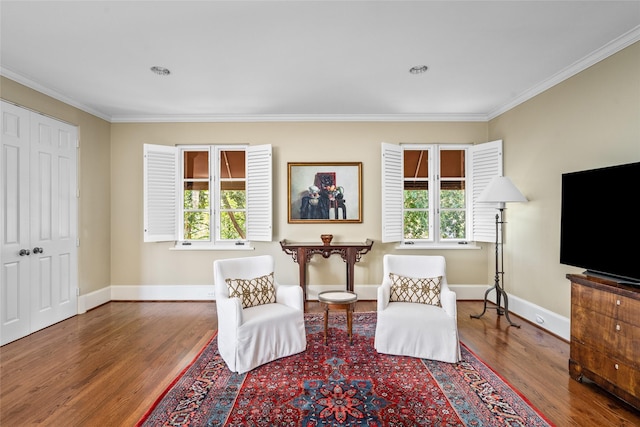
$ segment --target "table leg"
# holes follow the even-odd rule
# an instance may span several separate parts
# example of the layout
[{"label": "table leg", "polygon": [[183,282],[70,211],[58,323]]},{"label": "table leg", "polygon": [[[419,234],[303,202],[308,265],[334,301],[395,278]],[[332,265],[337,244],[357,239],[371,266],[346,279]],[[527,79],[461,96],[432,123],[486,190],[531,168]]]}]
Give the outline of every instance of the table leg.
[{"label": "table leg", "polygon": [[303,290],[303,302],[306,302],[307,298],[307,281],[306,277],[307,269],[307,256],[305,248],[298,248],[296,256],[297,257],[297,261],[299,265],[299,283]]},{"label": "table leg", "polygon": [[356,261],[356,255],[357,251],[353,248],[346,248],[346,256],[344,260],[346,264],[346,280],[347,282],[346,287],[347,291],[354,292],[354,265]]}]

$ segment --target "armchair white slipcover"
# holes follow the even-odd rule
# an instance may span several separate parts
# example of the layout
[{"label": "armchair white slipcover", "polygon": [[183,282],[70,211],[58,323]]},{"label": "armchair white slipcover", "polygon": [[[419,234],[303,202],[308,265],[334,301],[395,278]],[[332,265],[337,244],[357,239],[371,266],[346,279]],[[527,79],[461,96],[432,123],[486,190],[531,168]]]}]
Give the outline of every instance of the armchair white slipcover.
[{"label": "armchair white slipcover", "polygon": [[274,273],[274,258],[268,255],[215,260],[213,264],[215,293],[218,319],[218,343],[219,353],[231,371],[239,373],[244,373],[256,367],[280,358],[304,351],[306,347],[303,294],[302,289],[299,285],[279,285],[274,277],[275,296],[276,302],[243,308],[240,297],[230,298],[226,279],[250,279]]},{"label": "armchair white slipcover", "polygon": [[[409,356],[453,363],[459,361],[461,357],[457,323],[456,294],[449,289],[445,274],[446,265],[445,258],[441,256],[397,255],[386,254],[383,258],[383,281],[377,292],[377,322],[374,346],[379,353]],[[422,278],[442,276],[441,287],[441,307],[433,305],[413,302],[390,302],[391,280],[388,273],[414,278]]]}]

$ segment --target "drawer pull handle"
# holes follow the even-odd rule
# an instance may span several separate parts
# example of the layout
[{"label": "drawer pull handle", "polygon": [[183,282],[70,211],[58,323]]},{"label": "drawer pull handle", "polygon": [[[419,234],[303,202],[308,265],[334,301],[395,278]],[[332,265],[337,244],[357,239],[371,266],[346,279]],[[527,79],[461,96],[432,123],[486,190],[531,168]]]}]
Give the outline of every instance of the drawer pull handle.
[{"label": "drawer pull handle", "polygon": [[619,300],[620,299],[616,300],[616,305],[620,306],[621,305],[621,301]]},{"label": "drawer pull handle", "polygon": [[619,368],[619,366],[617,363],[614,365],[616,370],[620,369]]},{"label": "drawer pull handle", "polygon": [[620,331],[621,329],[621,327],[618,323],[616,326],[616,331]]}]

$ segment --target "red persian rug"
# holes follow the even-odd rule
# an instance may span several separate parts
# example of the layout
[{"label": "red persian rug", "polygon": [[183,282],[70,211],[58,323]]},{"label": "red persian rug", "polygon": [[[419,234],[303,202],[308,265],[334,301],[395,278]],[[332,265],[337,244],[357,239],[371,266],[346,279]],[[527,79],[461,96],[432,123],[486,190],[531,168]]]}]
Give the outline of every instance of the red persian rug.
[{"label": "red persian rug", "polygon": [[330,313],[329,345],[323,345],[323,314],[305,314],[308,345],[305,352],[272,362],[241,375],[230,372],[217,351],[217,341],[214,336],[194,361],[171,385],[137,424],[141,426],[405,426],[552,426],[550,422],[527,402],[523,396],[511,387],[463,345],[461,362],[454,364],[379,354],[373,348],[376,313],[353,313],[353,345],[349,344],[345,328],[346,321],[344,313]]}]

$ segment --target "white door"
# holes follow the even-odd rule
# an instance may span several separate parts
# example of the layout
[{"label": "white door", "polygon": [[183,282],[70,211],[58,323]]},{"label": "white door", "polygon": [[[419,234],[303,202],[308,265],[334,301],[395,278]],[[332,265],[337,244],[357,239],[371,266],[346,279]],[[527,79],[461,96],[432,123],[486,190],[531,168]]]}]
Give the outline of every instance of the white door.
[{"label": "white door", "polygon": [[31,161],[30,174],[31,298],[32,332],[38,330],[77,314],[77,236],[76,157],[77,131],[75,127],[44,116],[32,113],[31,122]]},{"label": "white door", "polygon": [[[2,199],[2,299],[0,313],[2,331],[1,344],[9,342],[77,314],[77,166],[76,161],[78,128],[3,102],[2,141],[2,186],[4,195]],[[20,138],[13,137],[17,128]]]},{"label": "white door", "polygon": [[30,267],[30,252],[29,219],[29,177],[30,131],[29,120],[30,114],[27,110],[2,102],[2,134],[1,170],[0,181],[2,192],[0,215],[1,257],[0,330],[0,345],[30,334],[30,287],[29,283]]}]

